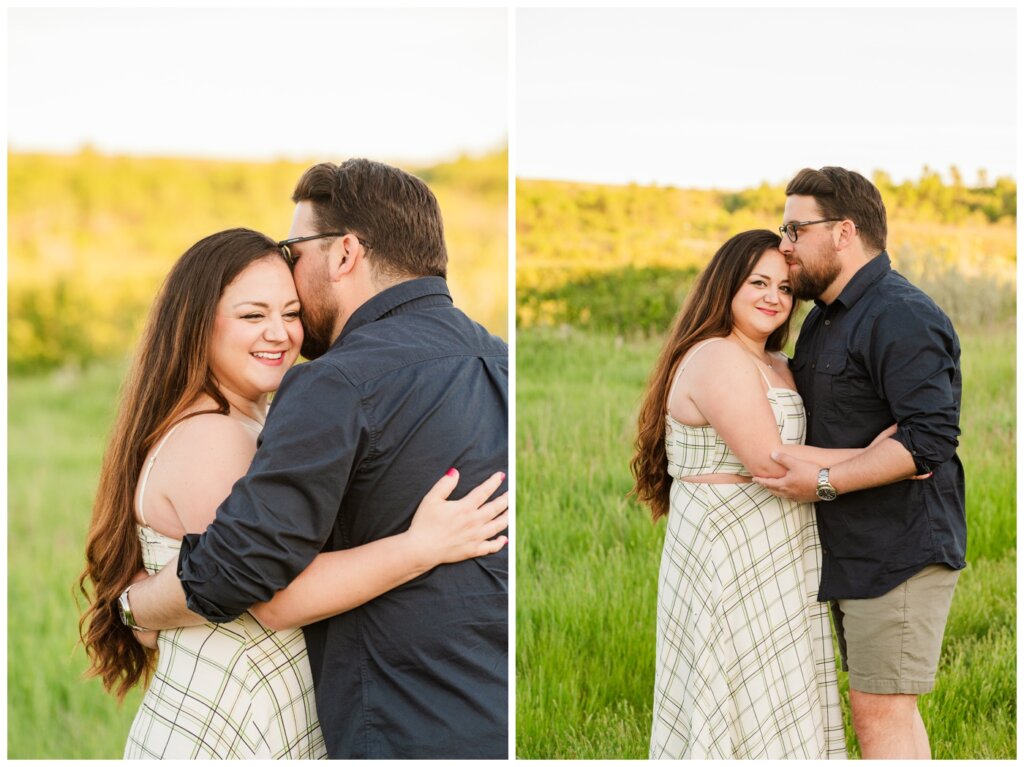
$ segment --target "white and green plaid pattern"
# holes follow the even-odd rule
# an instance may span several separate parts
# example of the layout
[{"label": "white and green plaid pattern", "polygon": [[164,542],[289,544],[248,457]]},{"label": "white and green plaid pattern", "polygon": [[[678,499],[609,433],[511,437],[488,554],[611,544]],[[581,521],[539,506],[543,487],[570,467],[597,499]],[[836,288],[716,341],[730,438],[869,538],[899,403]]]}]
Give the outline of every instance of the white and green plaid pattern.
[{"label": "white and green plaid pattern", "polygon": [[[845,744],[827,606],[816,601],[821,555],[812,504],[797,504],[776,497],[755,483],[720,484],[680,482],[679,477],[719,472],[750,474],[711,428],[688,427],[671,419],[666,444],[674,482],[659,578],[655,686],[650,758],[725,759],[846,758]],[[800,444],[804,440],[805,414],[798,393],[774,387],[767,392],[784,444]]]},{"label": "white and green plaid pattern", "polygon": [[[272,633],[248,613],[233,621],[160,632],[158,667],[130,730],[124,759],[275,759],[281,758],[302,759],[328,757],[316,714],[312,677],[301,629]],[[176,561],[180,543],[149,528],[138,526],[145,567],[153,574],[166,563]]]}]

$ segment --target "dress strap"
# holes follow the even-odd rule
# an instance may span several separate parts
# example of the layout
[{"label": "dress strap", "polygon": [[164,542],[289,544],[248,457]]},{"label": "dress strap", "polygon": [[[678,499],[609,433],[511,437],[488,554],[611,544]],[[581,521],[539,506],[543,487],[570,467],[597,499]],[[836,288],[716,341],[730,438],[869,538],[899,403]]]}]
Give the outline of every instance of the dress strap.
[{"label": "dress strap", "polygon": [[704,341],[692,349],[685,363],[681,363],[677,369],[673,382],[666,399],[666,410],[683,371],[686,366],[699,351],[707,345],[716,341],[724,340],[724,338],[716,337]]},{"label": "dress strap", "polygon": [[180,421],[169,430],[151,454],[146,463],[137,494],[136,504],[140,517],[144,524],[148,526],[144,513],[143,506],[143,501],[146,485],[158,454],[164,445],[177,428],[185,421]]},{"label": "dress strap", "polygon": [[757,360],[755,358],[753,361],[756,368],[769,389],[773,388],[771,383],[764,372],[759,364],[757,364]]}]

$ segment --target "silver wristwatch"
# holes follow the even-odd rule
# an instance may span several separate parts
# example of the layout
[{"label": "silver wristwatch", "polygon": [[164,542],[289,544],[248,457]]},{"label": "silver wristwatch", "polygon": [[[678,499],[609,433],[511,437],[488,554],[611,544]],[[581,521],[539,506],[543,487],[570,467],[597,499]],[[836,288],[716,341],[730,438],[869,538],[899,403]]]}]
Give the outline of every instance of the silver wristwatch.
[{"label": "silver wristwatch", "polygon": [[132,613],[128,597],[128,594],[133,584],[127,587],[120,595],[118,599],[118,605],[120,617],[123,624],[135,631],[148,631],[149,629],[139,626],[136,622]]},{"label": "silver wristwatch", "polygon": [[819,470],[816,492],[818,499],[822,501],[830,501],[835,500],[838,494],[836,489],[829,481],[830,468],[823,468]]}]

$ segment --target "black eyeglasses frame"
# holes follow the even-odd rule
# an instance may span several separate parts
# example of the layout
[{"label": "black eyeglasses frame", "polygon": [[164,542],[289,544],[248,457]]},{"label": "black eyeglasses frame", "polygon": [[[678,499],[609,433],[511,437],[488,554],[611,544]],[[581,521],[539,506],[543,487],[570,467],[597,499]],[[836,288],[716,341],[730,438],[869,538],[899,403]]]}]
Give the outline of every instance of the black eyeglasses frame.
[{"label": "black eyeglasses frame", "polygon": [[786,236],[791,242],[796,243],[798,240],[798,229],[809,225],[826,222],[834,222],[846,220],[842,218],[825,218],[817,220],[792,222],[779,226],[778,229],[780,236]]},{"label": "black eyeglasses frame", "polygon": [[[290,266],[294,266],[299,257],[292,253],[291,245],[304,242],[331,237],[341,237],[351,233],[349,232],[329,232],[318,234],[287,239],[275,243],[286,261]],[[357,237],[358,242],[368,251],[371,247],[367,242]]]}]

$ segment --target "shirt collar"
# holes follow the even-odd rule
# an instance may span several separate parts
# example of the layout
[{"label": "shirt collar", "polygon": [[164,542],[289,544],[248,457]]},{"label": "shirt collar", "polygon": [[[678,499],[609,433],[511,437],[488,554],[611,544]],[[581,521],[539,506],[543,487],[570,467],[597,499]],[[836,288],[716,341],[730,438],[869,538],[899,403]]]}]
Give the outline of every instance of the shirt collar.
[{"label": "shirt collar", "polygon": [[404,305],[421,299],[432,298],[430,305],[449,305],[453,304],[445,279],[440,277],[431,276],[412,279],[397,284],[385,289],[364,303],[352,314],[335,343],[339,343],[343,338],[357,329],[372,322],[379,320],[394,312]]},{"label": "shirt collar", "polygon": [[[887,252],[883,250],[858,270],[850,280],[833,303],[840,302],[849,310],[866,292],[873,284],[891,270],[891,262]],[[815,303],[824,310],[828,305],[815,298]]]}]

